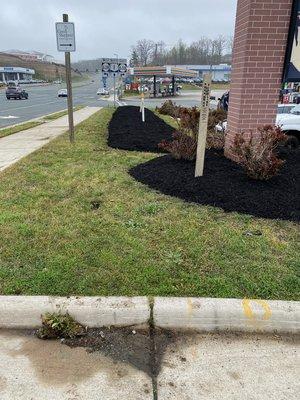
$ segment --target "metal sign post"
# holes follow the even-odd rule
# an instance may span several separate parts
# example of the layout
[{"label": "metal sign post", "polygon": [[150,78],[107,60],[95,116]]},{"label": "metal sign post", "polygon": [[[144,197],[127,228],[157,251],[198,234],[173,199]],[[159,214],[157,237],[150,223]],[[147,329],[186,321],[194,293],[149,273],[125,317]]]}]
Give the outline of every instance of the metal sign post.
[{"label": "metal sign post", "polygon": [[203,85],[202,97],[201,101],[200,114],[199,126],[198,137],[197,151],[196,160],[195,177],[203,176],[204,163],[206,143],[207,132],[209,112],[210,94],[211,89],[212,73],[207,73],[209,74],[204,74]]},{"label": "metal sign post", "polygon": [[63,22],[56,23],[57,50],[65,53],[66,80],[67,90],[68,117],[69,125],[69,134],[70,142],[74,143],[75,139],[74,134],[73,107],[72,93],[71,74],[71,67],[70,52],[76,50],[75,41],[75,32],[74,23],[68,21],[68,15],[63,13]]}]

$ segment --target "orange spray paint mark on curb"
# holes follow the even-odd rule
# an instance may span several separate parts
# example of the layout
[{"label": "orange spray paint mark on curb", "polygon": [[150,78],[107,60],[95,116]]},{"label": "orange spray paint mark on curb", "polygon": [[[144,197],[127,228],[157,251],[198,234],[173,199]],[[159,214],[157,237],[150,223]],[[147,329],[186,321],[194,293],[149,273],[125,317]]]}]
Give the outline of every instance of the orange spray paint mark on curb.
[{"label": "orange spray paint mark on curb", "polygon": [[262,300],[255,300],[247,299],[243,299],[242,302],[244,313],[248,319],[255,320],[256,317],[251,307],[251,306],[250,302],[254,302],[258,304],[262,307],[264,311],[263,320],[269,320],[271,317],[272,313],[271,309],[269,305],[266,301]]}]

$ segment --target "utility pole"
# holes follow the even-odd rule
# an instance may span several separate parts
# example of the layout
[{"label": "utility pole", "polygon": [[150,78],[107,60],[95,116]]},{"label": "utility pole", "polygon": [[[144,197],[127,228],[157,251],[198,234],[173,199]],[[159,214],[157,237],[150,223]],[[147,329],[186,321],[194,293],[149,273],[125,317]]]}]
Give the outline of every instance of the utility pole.
[{"label": "utility pole", "polygon": [[158,47],[158,43],[155,43],[155,47],[154,58],[154,65],[157,65],[157,59]]},{"label": "utility pole", "polygon": [[[116,81],[115,77],[116,73],[115,71],[113,74],[113,78],[114,94],[114,109],[116,106]],[[119,57],[117,53],[112,54],[115,56],[116,56],[117,60],[117,65],[118,63],[118,61]]]},{"label": "utility pole", "polygon": [[[71,73],[71,67],[70,52],[66,51],[65,54],[66,79],[67,91],[68,116],[69,126],[69,133],[70,143],[74,143],[75,139],[74,132],[73,108],[72,92]],[[68,14],[63,14],[63,22],[68,22]]]}]

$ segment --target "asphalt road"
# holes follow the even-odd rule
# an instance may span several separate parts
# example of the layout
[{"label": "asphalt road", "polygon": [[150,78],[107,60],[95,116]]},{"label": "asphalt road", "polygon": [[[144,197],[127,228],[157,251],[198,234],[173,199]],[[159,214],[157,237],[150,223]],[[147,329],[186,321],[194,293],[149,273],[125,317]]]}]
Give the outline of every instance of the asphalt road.
[{"label": "asphalt road", "polygon": [[[7,100],[4,89],[0,91],[0,128],[16,124],[51,113],[63,110],[67,108],[67,98],[58,98],[57,94],[58,90],[65,87],[65,85],[52,84],[54,85],[24,87],[29,93],[29,100]],[[86,83],[73,84],[73,102],[74,106],[78,105],[91,106],[105,106],[113,104],[113,99],[112,80],[108,80],[108,87],[111,93],[109,99],[99,98],[96,93],[99,87],[102,87],[99,77],[96,76]],[[174,98],[176,104],[189,107],[200,105],[201,95],[201,91],[183,91],[180,96]],[[136,98],[125,98],[121,100],[117,100],[116,105],[120,106],[125,105],[140,105],[140,100],[137,96]],[[166,99],[165,98],[151,99],[145,98],[145,107],[154,108],[161,105]],[[218,97],[224,92],[222,91],[215,91],[211,94]],[[214,101],[211,107],[215,107]]]},{"label": "asphalt road", "polygon": [[[173,98],[145,98],[145,106],[150,108],[154,108],[159,106],[167,100],[170,99],[178,105],[186,107],[200,106],[202,90],[197,90],[195,91],[183,91],[177,96]],[[128,97],[129,98],[124,97],[121,102],[129,105],[140,105],[140,98]],[[216,97],[216,99],[222,96],[224,92],[223,90],[213,90],[211,95]],[[217,100],[216,101],[211,101],[211,108],[217,108]]]},{"label": "asphalt road", "polygon": [[[0,128],[22,122],[48,114],[62,110],[67,108],[67,98],[58,98],[57,94],[59,89],[64,88],[65,85],[54,85],[43,86],[33,87],[35,86],[27,87],[23,86],[29,93],[29,100],[7,100],[5,96],[5,90],[0,90]],[[89,82],[85,84],[81,83],[73,86],[73,100],[74,106],[78,105],[95,106],[106,106],[108,102],[98,98],[96,93],[99,87],[99,82],[95,81],[96,82]]]}]

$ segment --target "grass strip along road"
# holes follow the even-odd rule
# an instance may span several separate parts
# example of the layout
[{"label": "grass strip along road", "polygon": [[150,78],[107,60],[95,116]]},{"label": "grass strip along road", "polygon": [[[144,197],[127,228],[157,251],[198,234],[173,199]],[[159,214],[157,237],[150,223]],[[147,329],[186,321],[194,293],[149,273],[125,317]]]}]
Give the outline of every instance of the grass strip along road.
[{"label": "grass strip along road", "polygon": [[[297,279],[297,269],[299,265],[299,227],[294,222],[262,219],[236,213],[225,213],[220,209],[209,206],[200,206],[163,195],[135,181],[126,171],[138,164],[154,158],[157,154],[110,149],[107,145],[107,125],[114,110],[105,108],[76,127],[76,145],[70,146],[67,133],[21,161],[0,175],[0,234],[2,238],[0,250],[0,294],[57,295],[124,295],[199,296],[299,300],[299,287]],[[244,235],[248,231],[262,231],[262,236]]]}]

